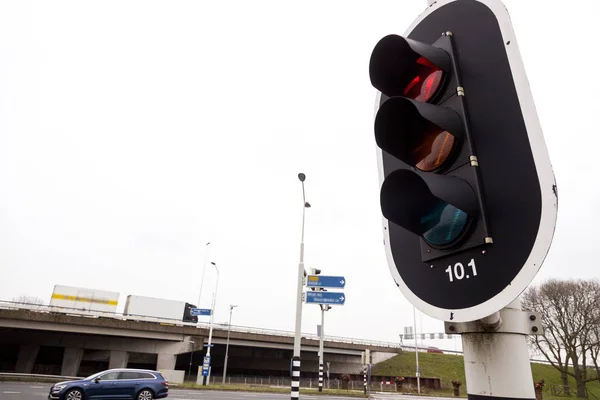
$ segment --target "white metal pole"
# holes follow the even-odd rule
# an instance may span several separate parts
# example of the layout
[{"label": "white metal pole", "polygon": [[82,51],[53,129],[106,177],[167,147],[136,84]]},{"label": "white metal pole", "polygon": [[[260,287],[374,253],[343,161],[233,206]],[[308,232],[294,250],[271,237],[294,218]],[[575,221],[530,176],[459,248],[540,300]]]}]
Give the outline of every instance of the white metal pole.
[{"label": "white metal pole", "polygon": [[414,330],[415,346],[416,368],[417,388],[419,393],[421,392],[420,387],[420,371],[419,367],[418,350],[417,338],[416,321],[416,309],[413,305],[413,320]]},{"label": "white metal pole", "polygon": [[201,303],[200,305],[204,278],[205,274],[206,266],[208,251],[208,246],[210,243],[209,241],[205,246],[205,254],[203,266],[202,275],[201,279],[200,286],[198,301],[197,307],[201,309]]},{"label": "white metal pole", "polygon": [[226,347],[226,352],[225,357],[223,374],[222,381],[222,385],[226,384],[225,383],[227,369],[228,361],[228,352],[230,337],[231,328],[232,312],[235,307],[238,307],[235,305],[230,305],[230,310],[229,325],[227,338]]},{"label": "white metal pole", "polygon": [[328,305],[321,305],[321,329],[320,333],[319,352],[319,373],[318,380],[319,378],[318,387],[318,391],[322,393],[323,387],[323,380],[324,358],[324,320],[325,310],[328,309]]},{"label": "white metal pole", "polygon": [[[219,275],[219,271],[217,265],[212,262],[210,263],[214,266],[217,272],[217,278],[216,282],[215,291],[213,295],[211,310],[211,314],[209,324],[209,332],[208,347],[206,356],[210,358],[212,340],[213,324],[217,293],[218,291]],[[209,384],[210,380],[210,374],[211,368],[209,368],[208,376],[203,380],[205,385]]]},{"label": "white metal pole", "polygon": [[300,358],[301,352],[301,331],[302,309],[302,299],[304,276],[305,272],[304,267],[304,236],[305,212],[308,205],[305,198],[304,181],[306,177],[304,174],[300,173],[298,177],[302,184],[303,203],[302,226],[300,249],[300,261],[298,266],[297,277],[296,310],[295,329],[292,364],[291,391],[291,399],[295,399],[299,398],[300,375],[300,370],[301,362]]},{"label": "white metal pole", "polygon": [[[463,351],[467,392],[469,397],[492,399],[504,398],[535,399],[535,393],[531,368],[527,346],[526,334],[510,332],[476,332],[462,334]],[[506,309],[521,310],[520,298],[507,305]],[[517,325],[512,323],[505,321],[506,325]]]}]

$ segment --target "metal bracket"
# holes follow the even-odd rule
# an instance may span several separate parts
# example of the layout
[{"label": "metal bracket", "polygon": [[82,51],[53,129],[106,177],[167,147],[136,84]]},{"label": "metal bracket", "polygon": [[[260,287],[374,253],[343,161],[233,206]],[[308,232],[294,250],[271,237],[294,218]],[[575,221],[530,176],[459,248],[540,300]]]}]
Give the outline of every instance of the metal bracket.
[{"label": "metal bracket", "polygon": [[487,324],[480,320],[460,323],[444,322],[445,328],[445,333],[450,334],[479,333],[508,333],[530,335],[543,335],[543,329],[539,313],[522,311],[517,309],[505,308],[499,311],[500,317],[500,323],[495,326]]}]

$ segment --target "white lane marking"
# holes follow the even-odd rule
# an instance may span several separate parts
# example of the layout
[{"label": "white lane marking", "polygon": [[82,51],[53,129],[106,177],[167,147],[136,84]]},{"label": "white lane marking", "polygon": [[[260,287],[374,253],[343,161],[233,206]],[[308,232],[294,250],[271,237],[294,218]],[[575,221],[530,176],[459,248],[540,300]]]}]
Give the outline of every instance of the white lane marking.
[{"label": "white lane marking", "polygon": [[10,391],[4,391],[3,394],[19,394],[22,392]]}]

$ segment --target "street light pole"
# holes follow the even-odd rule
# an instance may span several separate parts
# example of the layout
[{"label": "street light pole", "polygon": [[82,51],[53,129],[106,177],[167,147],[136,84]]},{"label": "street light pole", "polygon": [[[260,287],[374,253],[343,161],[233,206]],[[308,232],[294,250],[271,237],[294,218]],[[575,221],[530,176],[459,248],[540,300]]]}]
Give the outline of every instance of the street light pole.
[{"label": "street light pole", "polygon": [[305,273],[304,266],[304,236],[305,214],[306,208],[310,208],[310,204],[306,202],[304,184],[306,177],[304,173],[299,173],[298,177],[302,184],[303,205],[302,222],[302,230],[300,248],[300,259],[298,268],[297,281],[296,310],[295,330],[292,363],[291,392],[291,399],[295,399],[299,398],[300,375],[300,368],[301,362],[300,358],[301,348],[301,330],[302,308],[302,298],[304,278]]},{"label": "street light pole", "polygon": [[418,354],[417,332],[416,327],[416,310],[414,306],[413,307],[413,320],[415,344],[416,369],[417,386],[418,392],[419,393],[421,392],[420,385],[420,372]]},{"label": "street light pole", "polygon": [[193,348],[193,344],[196,343],[192,340],[189,340],[190,346],[190,359],[188,375],[188,382],[190,381],[191,375],[192,366],[193,354],[194,350]]},{"label": "street light pole", "polygon": [[[213,326],[213,322],[216,303],[216,298],[218,289],[219,277],[219,270],[215,262],[210,263],[215,267],[217,274],[217,278],[216,282],[215,291],[213,295],[211,310],[211,314],[209,322],[209,332],[208,347],[206,355],[208,357],[210,357],[212,341]],[[208,376],[203,377],[203,385],[207,385],[207,383],[210,379],[210,375],[211,367],[209,366]]]},{"label": "street light pole", "polygon": [[208,253],[208,246],[211,242],[207,242],[205,246],[205,255],[204,259],[202,275],[200,285],[199,295],[197,307],[201,309],[201,303],[200,305],[204,278],[205,274],[207,257]]},{"label": "street light pole", "polygon": [[324,357],[324,319],[325,311],[329,311],[330,307],[329,305],[320,304],[321,312],[321,328],[320,332],[319,353],[319,374],[318,391],[322,393],[323,387],[323,379]]},{"label": "street light pole", "polygon": [[230,305],[230,313],[228,331],[226,346],[226,352],[225,357],[223,374],[222,381],[222,385],[225,385],[226,376],[228,361],[228,353],[230,336],[231,328],[232,312],[235,307],[237,307],[237,305]]}]

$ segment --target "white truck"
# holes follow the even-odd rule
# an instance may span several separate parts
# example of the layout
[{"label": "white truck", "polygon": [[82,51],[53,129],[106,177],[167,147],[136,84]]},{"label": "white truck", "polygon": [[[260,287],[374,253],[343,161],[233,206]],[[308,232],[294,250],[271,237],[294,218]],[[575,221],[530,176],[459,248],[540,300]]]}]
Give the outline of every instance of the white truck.
[{"label": "white truck", "polygon": [[130,316],[136,316],[149,317],[187,322],[198,322],[197,317],[191,317],[190,312],[191,308],[195,308],[195,306],[186,302],[133,295],[128,295],[125,303],[124,314]]},{"label": "white truck", "polygon": [[95,311],[116,313],[120,293],[114,292],[61,285],[55,285],[50,302],[50,306],[87,311]]}]

